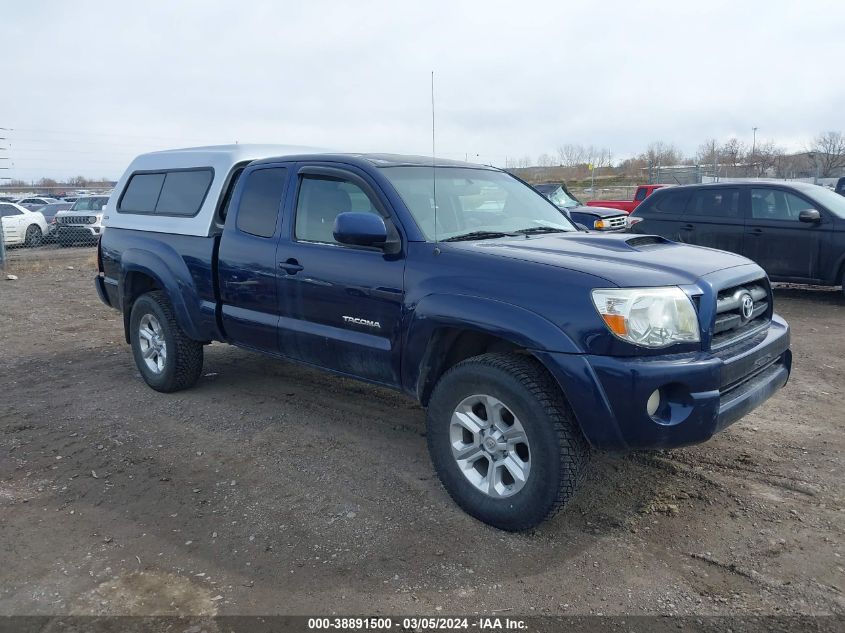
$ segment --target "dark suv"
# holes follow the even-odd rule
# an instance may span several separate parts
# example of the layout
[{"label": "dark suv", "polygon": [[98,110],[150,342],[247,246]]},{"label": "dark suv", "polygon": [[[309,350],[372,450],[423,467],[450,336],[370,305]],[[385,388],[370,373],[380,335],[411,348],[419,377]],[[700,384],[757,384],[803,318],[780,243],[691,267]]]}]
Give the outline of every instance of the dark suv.
[{"label": "dark suv", "polygon": [[629,218],[631,232],[641,234],[655,234],[680,242],[730,251],[746,256],[760,265],[772,280],[835,286],[842,284],[845,264],[845,198],[824,187],[803,183],[753,181],[715,183],[674,187],[658,191],[643,202]]}]

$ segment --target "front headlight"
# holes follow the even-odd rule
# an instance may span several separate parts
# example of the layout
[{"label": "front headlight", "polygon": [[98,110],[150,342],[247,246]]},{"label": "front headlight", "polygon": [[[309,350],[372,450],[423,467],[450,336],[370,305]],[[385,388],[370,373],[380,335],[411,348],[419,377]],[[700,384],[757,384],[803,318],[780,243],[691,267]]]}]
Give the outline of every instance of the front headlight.
[{"label": "front headlight", "polygon": [[592,291],[593,303],[610,331],[619,338],[637,345],[652,348],[659,348],[682,342],[698,342],[700,337],[697,314],[690,298],[679,287],[665,287],[661,288],[630,288],[596,289]]}]

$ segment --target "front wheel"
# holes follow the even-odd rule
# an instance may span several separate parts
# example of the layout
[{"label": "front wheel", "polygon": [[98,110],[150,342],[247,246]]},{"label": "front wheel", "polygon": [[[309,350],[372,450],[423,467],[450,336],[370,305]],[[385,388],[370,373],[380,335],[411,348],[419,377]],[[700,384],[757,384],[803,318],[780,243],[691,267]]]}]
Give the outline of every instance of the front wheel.
[{"label": "front wheel", "polygon": [[153,291],[143,295],[134,302],[130,317],[130,340],[136,365],[146,383],[155,390],[163,392],[172,392],[191,387],[197,382],[202,371],[203,359],[203,348],[202,344],[187,337],[176,321],[171,305],[163,291]]},{"label": "front wheel", "polygon": [[41,228],[37,225],[33,224],[28,227],[25,234],[25,246],[32,247],[40,245],[42,238],[42,233]]},{"label": "front wheel", "polygon": [[457,504],[475,518],[503,530],[518,531],[532,528],[553,515],[569,501],[584,473],[589,456],[588,446],[557,384],[537,360],[530,356],[494,353],[471,358],[450,369],[438,382],[432,395],[427,414],[427,438],[433,465],[446,490]]}]

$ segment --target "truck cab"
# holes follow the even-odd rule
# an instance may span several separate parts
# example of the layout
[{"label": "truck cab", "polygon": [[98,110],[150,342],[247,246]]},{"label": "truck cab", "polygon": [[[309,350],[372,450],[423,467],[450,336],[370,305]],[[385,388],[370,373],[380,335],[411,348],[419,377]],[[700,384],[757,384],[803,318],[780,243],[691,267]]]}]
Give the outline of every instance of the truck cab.
[{"label": "truck cab", "polygon": [[191,387],[201,376],[204,345],[213,340],[399,390],[426,408],[427,442],[435,471],[454,500],[472,516],[504,530],[525,530],[538,524],[566,504],[582,477],[592,449],[621,450],[678,446],[705,441],[763,402],[785,384],[791,368],[788,325],[774,313],[769,281],[759,266],[737,255],[673,243],[655,236],[582,233],[545,197],[506,172],[487,166],[413,156],[319,152],[305,148],[224,146],[143,154],[130,165],[108,202],[98,256],[97,290],[102,301],[123,313],[124,332],[143,380],[162,393]]}]

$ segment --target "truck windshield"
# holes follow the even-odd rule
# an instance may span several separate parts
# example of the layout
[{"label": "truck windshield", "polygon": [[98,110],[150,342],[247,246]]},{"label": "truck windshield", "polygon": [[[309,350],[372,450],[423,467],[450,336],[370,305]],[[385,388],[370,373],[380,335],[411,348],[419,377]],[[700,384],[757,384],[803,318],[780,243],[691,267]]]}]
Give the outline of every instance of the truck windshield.
[{"label": "truck windshield", "polygon": [[569,195],[562,187],[559,187],[549,195],[550,201],[560,208],[572,208],[582,206],[577,200]]},{"label": "truck windshield", "polygon": [[86,198],[79,198],[70,210],[73,211],[100,211],[104,205],[106,205],[108,201],[108,197],[88,197]]},{"label": "truck windshield", "polygon": [[[482,239],[520,232],[576,232],[576,228],[561,212],[542,195],[506,173],[491,170],[454,167],[398,166],[382,168],[383,172],[393,185],[407,206],[426,238],[443,240],[463,236]],[[435,178],[436,184],[437,219],[435,236],[434,202]]]}]

